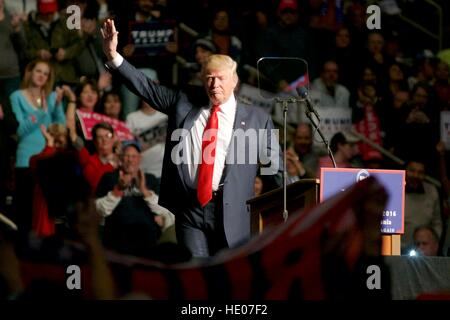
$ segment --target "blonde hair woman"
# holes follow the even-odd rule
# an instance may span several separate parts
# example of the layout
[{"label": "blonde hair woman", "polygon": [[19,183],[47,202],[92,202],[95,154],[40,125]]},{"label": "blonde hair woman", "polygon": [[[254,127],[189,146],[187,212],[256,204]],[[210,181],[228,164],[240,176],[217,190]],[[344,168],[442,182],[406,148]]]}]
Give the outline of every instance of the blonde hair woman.
[{"label": "blonde hair woman", "polygon": [[33,189],[32,180],[29,169],[29,161],[32,156],[42,151],[45,146],[45,139],[41,132],[40,127],[42,124],[46,127],[52,123],[58,123],[65,124],[65,116],[60,102],[62,97],[63,90],[57,89],[58,93],[52,90],[54,81],[54,77],[52,69],[48,61],[36,60],[31,62],[27,65],[20,89],[13,92],[10,97],[12,109],[19,124],[17,131],[18,141],[18,145],[16,155],[16,186],[17,196],[16,200],[18,217],[17,221],[21,229],[25,231],[29,230],[31,222],[31,202]]},{"label": "blonde hair woman", "polygon": [[20,89],[12,93],[10,97],[12,108],[19,124],[17,134],[19,139],[18,144],[16,162],[16,167],[21,168],[25,168],[29,167],[29,160],[31,156],[40,152],[45,147],[45,139],[40,130],[40,124],[47,126],[53,123],[58,123],[65,124],[65,116],[60,102],[61,96],[57,97],[57,93],[52,90],[54,81],[54,77],[52,69],[48,62],[41,60],[35,60],[27,65]]}]

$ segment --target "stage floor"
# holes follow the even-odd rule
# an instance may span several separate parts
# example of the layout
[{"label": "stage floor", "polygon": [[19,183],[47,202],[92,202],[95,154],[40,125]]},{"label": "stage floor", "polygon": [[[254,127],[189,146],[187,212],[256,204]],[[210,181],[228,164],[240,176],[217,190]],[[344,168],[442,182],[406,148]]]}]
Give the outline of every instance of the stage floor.
[{"label": "stage floor", "polygon": [[389,266],[391,278],[391,292],[393,300],[416,299],[418,295],[425,293],[432,293],[442,291],[450,292],[450,257],[424,257],[394,256],[384,257],[385,262]]}]

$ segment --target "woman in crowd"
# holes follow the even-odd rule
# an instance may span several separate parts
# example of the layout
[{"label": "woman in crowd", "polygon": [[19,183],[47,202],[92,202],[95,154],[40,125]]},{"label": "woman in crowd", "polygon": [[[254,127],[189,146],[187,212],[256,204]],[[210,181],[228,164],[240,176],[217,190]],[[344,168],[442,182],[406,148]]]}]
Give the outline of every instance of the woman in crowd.
[{"label": "woman in crowd", "polygon": [[392,63],[388,68],[388,81],[386,81],[381,89],[382,93],[382,98],[385,104],[389,106],[393,104],[394,97],[398,91],[408,91],[408,86],[404,74],[403,70],[401,65],[397,63]]},{"label": "woman in crowd", "polygon": [[[68,105],[66,110],[67,126],[73,139],[75,134],[80,137],[84,138],[82,127],[80,123],[77,118],[76,111],[77,109],[83,112],[95,112],[99,99],[99,92],[96,81],[90,79],[86,79],[78,86],[74,94],[69,88],[67,90],[70,97],[70,101],[75,100],[75,102]],[[88,150],[92,153],[94,152],[94,147],[92,143],[88,143],[87,146]]]},{"label": "woman in crowd", "polygon": [[114,119],[123,121],[123,115],[122,102],[120,98],[119,94],[113,91],[109,91],[111,92],[108,92],[103,95],[100,103],[98,112]]},{"label": "woman in crowd", "polygon": [[18,138],[18,146],[16,155],[17,205],[18,222],[24,231],[28,230],[30,226],[32,187],[29,169],[29,163],[30,157],[40,152],[45,147],[45,139],[40,130],[41,125],[47,126],[53,123],[58,123],[65,124],[65,119],[63,110],[61,105],[61,101],[63,90],[52,91],[54,80],[53,70],[48,62],[41,60],[36,60],[31,62],[27,65],[20,89],[12,93],[10,98],[13,111],[19,124],[17,132]]},{"label": "woman in crowd", "polygon": [[[66,111],[67,117],[67,126],[72,144],[78,151],[79,160],[85,177],[90,187],[92,193],[95,192],[98,182],[104,173],[114,170],[118,165],[119,161],[116,153],[120,152],[120,143],[116,138],[112,125],[102,122],[97,123],[92,129],[92,140],[84,140],[80,127],[79,122],[77,127],[76,120],[76,103],[69,103]],[[87,112],[93,112],[98,100],[98,94],[94,81],[87,81],[82,84],[79,89],[79,98],[80,104],[78,109]],[[69,87],[65,86],[63,91],[70,101],[74,100],[76,96]]]},{"label": "woman in crowd", "polygon": [[355,80],[358,78],[358,69],[354,67],[355,63],[358,59],[359,53],[354,47],[350,35],[350,31],[345,27],[340,27],[335,34],[334,43],[334,47],[328,52],[323,54],[329,55],[323,60],[325,61],[331,59],[335,60],[338,65],[339,69],[339,82],[347,88],[353,92],[353,91],[357,85]]},{"label": "woman in crowd", "polygon": [[224,54],[231,56],[235,61],[239,62],[241,57],[242,49],[242,45],[241,41],[233,32],[230,23],[230,12],[223,8],[219,8],[213,12],[213,18],[211,28],[208,33],[204,38],[208,39],[214,43],[217,49],[217,53]]},{"label": "woman in crowd", "polygon": [[75,93],[72,92],[72,90],[68,89],[67,90],[71,100],[70,101],[76,102],[67,106],[66,114],[67,122],[67,127],[71,130],[75,128],[81,133],[81,128],[77,128],[76,119],[76,108],[84,112],[93,112],[99,100],[99,93],[96,82],[93,80],[86,79],[78,87]]},{"label": "woman in crowd", "polygon": [[99,101],[100,94],[95,80],[88,79],[83,81],[76,91],[75,93],[79,99],[78,103],[78,107],[81,111],[90,112],[94,111]]},{"label": "woman in crowd", "polygon": [[261,177],[256,175],[254,185],[254,189],[255,197],[261,195],[263,192],[263,181]]}]

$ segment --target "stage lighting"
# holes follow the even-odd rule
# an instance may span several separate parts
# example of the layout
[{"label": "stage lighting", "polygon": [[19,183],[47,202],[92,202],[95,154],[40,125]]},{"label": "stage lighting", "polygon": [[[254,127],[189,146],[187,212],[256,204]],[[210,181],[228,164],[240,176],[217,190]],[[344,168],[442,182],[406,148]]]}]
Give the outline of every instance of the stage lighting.
[{"label": "stage lighting", "polygon": [[416,250],[412,249],[412,251],[411,249],[408,255],[411,257],[415,257],[418,256],[418,252]]}]

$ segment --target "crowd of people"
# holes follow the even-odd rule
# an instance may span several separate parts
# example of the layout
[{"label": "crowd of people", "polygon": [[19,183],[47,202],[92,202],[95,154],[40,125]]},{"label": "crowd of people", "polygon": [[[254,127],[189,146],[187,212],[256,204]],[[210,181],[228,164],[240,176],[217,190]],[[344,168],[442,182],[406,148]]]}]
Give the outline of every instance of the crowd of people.
[{"label": "crowd of people", "polygon": [[[186,93],[193,104],[207,105],[209,100],[204,88],[201,69],[212,54],[225,54],[236,61],[240,83],[236,87],[236,96],[241,83],[257,86],[256,61],[265,56],[302,58],[307,61],[311,100],[318,106],[350,110],[353,131],[334,132],[330,139],[330,147],[339,168],[406,169],[405,212],[405,233],[402,237],[402,251],[415,247],[425,255],[447,255],[450,244],[448,228],[450,193],[448,151],[440,132],[441,112],[450,109],[450,61],[440,58],[436,49],[405,40],[395,19],[391,17],[389,29],[371,31],[366,26],[366,1],[341,1],[285,0],[246,1],[242,2],[134,0],[132,5],[123,1],[99,0],[30,0],[21,2],[0,0],[0,41],[2,49],[0,64],[0,212],[16,224],[20,233],[42,238],[55,236],[73,239],[79,223],[73,205],[80,199],[94,199],[102,245],[119,253],[154,258],[157,245],[165,241],[176,243],[174,213],[158,203],[165,149],[166,132],[170,119],[126,86],[124,82],[110,73],[102,47],[100,27],[109,18],[114,18],[118,32],[118,52],[138,70],[154,82]],[[304,178],[320,178],[320,168],[333,166],[331,160],[314,141],[314,131],[312,125],[295,115],[287,120],[293,128],[286,157],[289,184]],[[144,23],[173,28],[173,37],[149,51],[131,41],[134,26]],[[81,10],[80,29],[67,28],[70,15],[65,9],[76,4]],[[276,186],[262,176],[256,176],[254,194],[258,195]],[[87,122],[80,117],[80,113],[99,114],[104,117],[86,130]],[[119,122],[132,137],[122,138],[115,126]],[[279,80],[276,94],[286,90],[286,83]],[[367,141],[377,144],[381,149],[372,147]],[[275,109],[271,115],[276,120]]]}]

